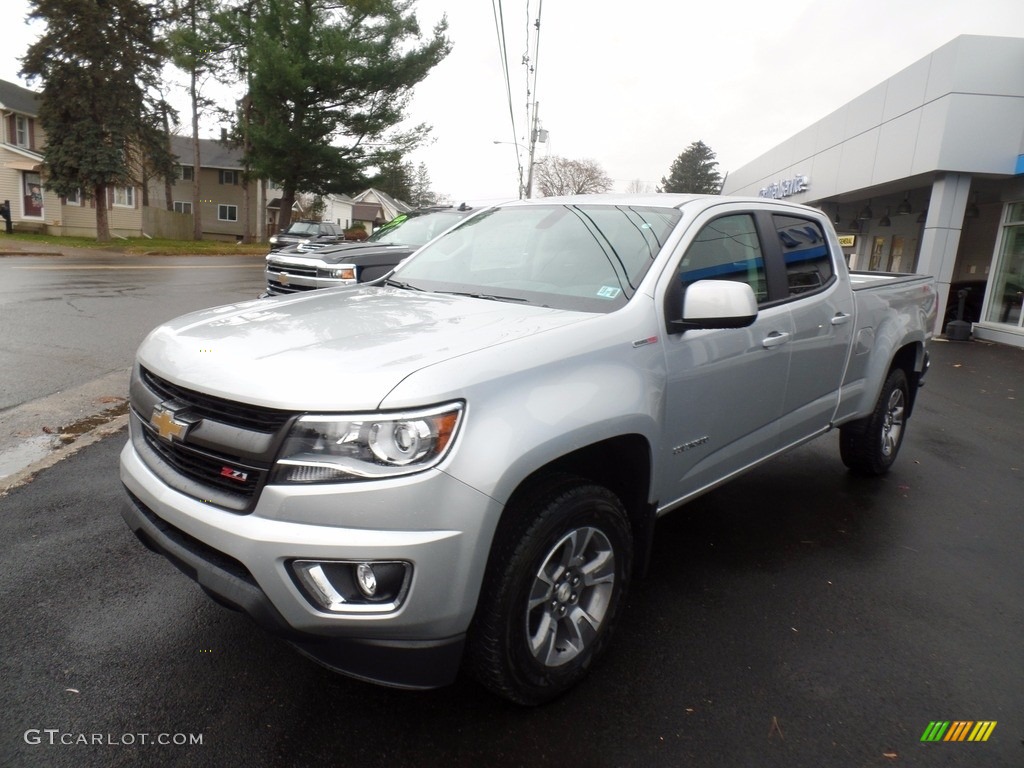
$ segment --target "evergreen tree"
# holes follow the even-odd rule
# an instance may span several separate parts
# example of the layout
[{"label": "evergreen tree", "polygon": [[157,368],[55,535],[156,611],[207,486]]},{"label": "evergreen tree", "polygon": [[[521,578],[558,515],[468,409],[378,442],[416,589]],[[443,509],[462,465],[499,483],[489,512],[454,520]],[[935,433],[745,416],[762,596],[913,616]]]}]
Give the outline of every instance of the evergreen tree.
[{"label": "evergreen tree", "polygon": [[[282,185],[281,217],[289,217],[295,194],[300,190],[317,193],[351,192],[365,183],[368,168],[386,169],[420,142],[430,129],[424,124],[404,133],[388,134],[404,117],[411,91],[450,50],[444,19],[425,40],[412,12],[413,0],[252,0],[251,27],[247,36],[244,65],[250,83],[251,121],[247,126],[248,154],[254,174],[276,180]],[[277,222],[283,229],[288,220]]]},{"label": "evergreen tree", "polygon": [[659,192],[678,193],[711,194],[715,195],[720,194],[722,179],[716,167],[715,154],[707,145],[698,140],[690,145],[685,151],[678,156],[672,164],[668,178],[662,177]]},{"label": "evergreen tree", "polygon": [[365,185],[375,188],[386,193],[397,200],[412,203],[415,172],[411,162],[403,161],[399,153],[392,153],[378,160],[379,165],[377,172],[365,178]]},{"label": "evergreen tree", "polygon": [[421,162],[416,168],[413,180],[411,194],[410,203],[416,207],[425,207],[437,204],[437,194],[431,190],[431,181],[427,167],[425,163]]},{"label": "evergreen tree", "polygon": [[[191,158],[182,158],[182,165],[190,164],[193,168],[192,181],[192,200],[193,238],[200,241],[203,237],[201,191],[201,154],[199,140],[199,123],[201,114],[214,105],[209,99],[203,97],[201,91],[203,81],[208,73],[222,72],[226,63],[224,53],[227,48],[225,25],[220,24],[224,10],[218,0],[185,0],[179,11],[177,23],[168,35],[170,55],[175,66],[188,74],[192,147]],[[249,218],[247,209],[243,213],[247,242]]]},{"label": "evergreen tree", "polygon": [[44,21],[47,30],[22,58],[22,75],[43,80],[38,117],[47,139],[43,154],[47,188],[65,196],[78,190],[95,201],[97,236],[99,241],[109,241],[108,196],[111,186],[134,186],[144,160],[161,175],[174,172],[161,124],[165,106],[151,95],[156,92],[164,53],[157,37],[159,0],[150,5],[138,0],[32,0],[30,17]]}]

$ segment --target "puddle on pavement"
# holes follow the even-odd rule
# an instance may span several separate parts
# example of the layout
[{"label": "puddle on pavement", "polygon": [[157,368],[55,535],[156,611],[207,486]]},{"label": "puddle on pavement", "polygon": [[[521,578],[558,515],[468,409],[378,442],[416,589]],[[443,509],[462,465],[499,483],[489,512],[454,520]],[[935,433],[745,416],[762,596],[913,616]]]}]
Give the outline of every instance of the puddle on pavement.
[{"label": "puddle on pavement", "polygon": [[0,453],[0,479],[8,477],[41,459],[46,457],[52,450],[60,445],[61,441],[57,435],[42,435],[25,439],[19,444]]},{"label": "puddle on pavement", "polygon": [[99,427],[128,412],[130,406],[126,400],[113,407],[99,413],[64,426],[50,434],[44,434],[26,438],[14,446],[0,451],[0,480],[13,475],[45,457],[55,449],[72,444],[83,435]]}]

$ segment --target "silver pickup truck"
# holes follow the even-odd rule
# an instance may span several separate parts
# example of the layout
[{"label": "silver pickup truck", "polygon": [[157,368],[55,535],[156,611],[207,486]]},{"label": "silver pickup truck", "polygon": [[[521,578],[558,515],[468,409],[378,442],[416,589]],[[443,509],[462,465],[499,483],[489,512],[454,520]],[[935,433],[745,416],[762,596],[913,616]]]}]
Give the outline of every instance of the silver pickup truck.
[{"label": "silver pickup truck", "polygon": [[247,614],[329,668],[375,682],[418,689],[443,685],[465,664],[488,689],[522,704],[539,704],[574,686],[606,646],[632,577],[643,573],[656,518],[791,447],[838,428],[841,457],[852,472],[884,474],[896,457],[925,372],[937,304],[933,280],[920,275],[849,275],[829,219],[816,209],[771,200],[678,195],[600,196],[522,200],[482,210],[420,250],[382,282],[219,307],[183,317],[155,329],[141,345],[132,377],[130,436],[121,456],[125,520],[147,546],[169,558],[216,600]]}]

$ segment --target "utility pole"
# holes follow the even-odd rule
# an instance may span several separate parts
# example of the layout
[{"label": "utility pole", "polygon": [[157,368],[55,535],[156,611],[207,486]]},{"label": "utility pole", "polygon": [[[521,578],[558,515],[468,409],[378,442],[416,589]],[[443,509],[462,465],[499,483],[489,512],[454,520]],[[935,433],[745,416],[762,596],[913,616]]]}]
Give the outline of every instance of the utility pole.
[{"label": "utility pole", "polygon": [[532,186],[533,172],[535,148],[538,136],[538,118],[539,102],[534,102],[533,109],[533,123],[531,127],[528,156],[528,162],[527,179],[525,187],[525,197],[528,199],[532,197]]}]

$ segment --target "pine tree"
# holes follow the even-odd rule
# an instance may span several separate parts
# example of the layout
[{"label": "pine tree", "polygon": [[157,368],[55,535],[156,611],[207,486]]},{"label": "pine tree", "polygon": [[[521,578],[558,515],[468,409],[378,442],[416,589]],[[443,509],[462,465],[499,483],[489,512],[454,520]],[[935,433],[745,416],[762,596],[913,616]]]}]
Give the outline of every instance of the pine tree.
[{"label": "pine tree", "polygon": [[288,217],[296,192],[352,192],[365,182],[368,170],[393,164],[422,140],[430,129],[423,124],[401,134],[388,134],[404,117],[411,91],[450,50],[444,18],[425,40],[411,9],[413,0],[253,0],[244,63],[250,85],[252,119],[248,126],[248,155],[254,173],[282,184],[281,217]]},{"label": "pine tree", "polygon": [[432,191],[432,185],[428,169],[425,163],[421,162],[416,168],[413,178],[411,198],[409,202],[416,207],[420,208],[437,204],[437,197],[436,193]]},{"label": "pine tree", "polygon": [[109,241],[108,190],[113,186],[134,185],[144,161],[162,175],[174,172],[161,123],[163,106],[152,96],[158,84],[163,52],[155,31],[160,22],[158,1],[150,6],[138,0],[33,0],[30,17],[45,22],[47,31],[31,46],[22,60],[24,76],[43,79],[38,118],[47,138],[43,154],[47,188],[64,196],[80,191],[95,201],[97,240]]},{"label": "pine tree", "polygon": [[671,193],[720,194],[721,176],[716,168],[715,153],[699,139],[690,145],[685,151],[678,156],[672,164],[668,178],[662,177],[659,191]]}]

